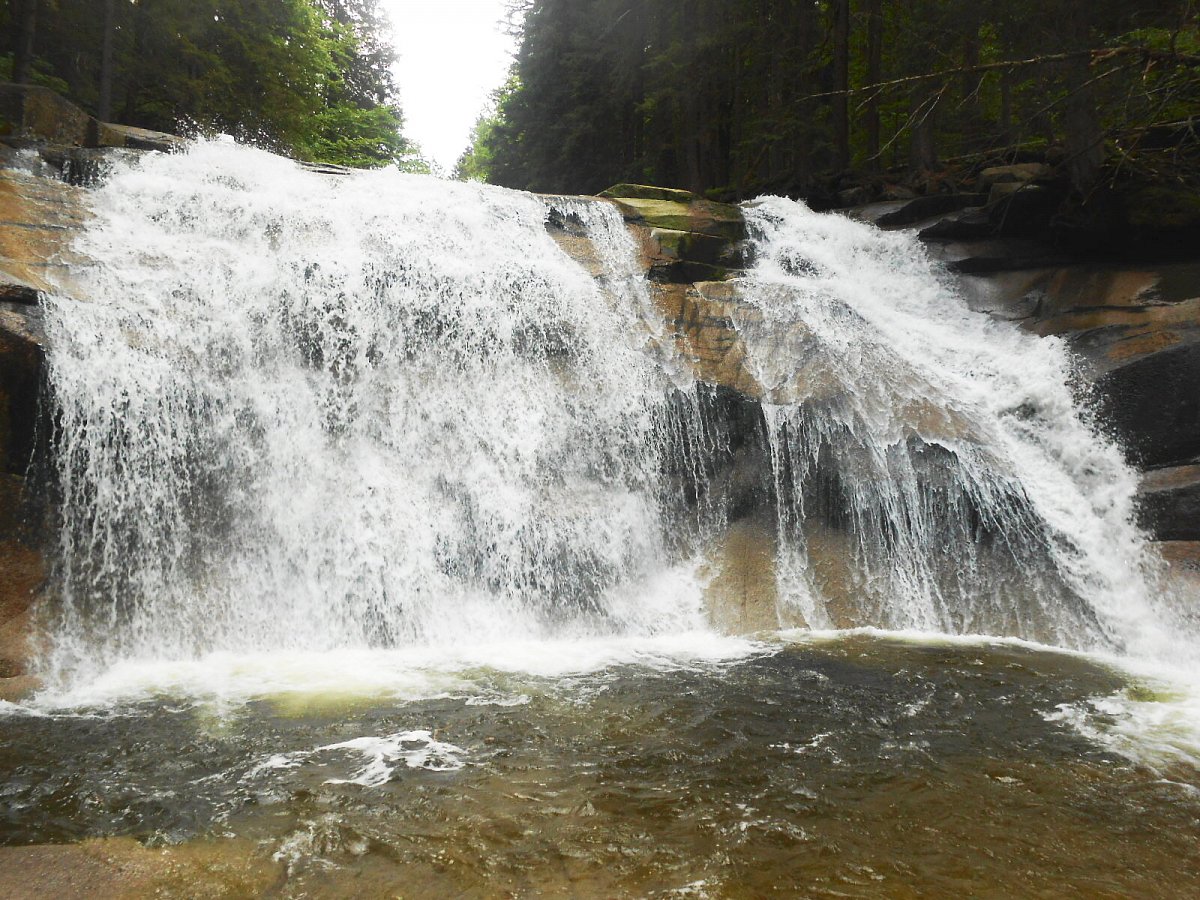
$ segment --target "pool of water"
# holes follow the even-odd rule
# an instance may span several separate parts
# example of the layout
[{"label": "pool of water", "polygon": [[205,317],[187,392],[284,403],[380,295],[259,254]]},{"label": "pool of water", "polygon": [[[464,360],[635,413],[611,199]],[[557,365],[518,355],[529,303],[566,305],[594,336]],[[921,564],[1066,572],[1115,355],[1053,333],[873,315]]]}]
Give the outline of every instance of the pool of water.
[{"label": "pool of water", "polygon": [[[1200,896],[1200,771],[1187,751],[1130,727],[1126,707],[1168,708],[1172,698],[1106,661],[1016,643],[906,638],[865,632],[741,643],[725,656],[663,655],[534,674],[491,664],[460,667],[420,691],[283,689],[236,699],[177,689],[64,708],[61,702],[7,709],[0,723],[0,841],[12,847],[130,836],[149,848],[229,847],[270,873],[258,891],[284,897],[692,896],[697,897]],[[214,864],[192,869],[166,895],[235,894]]]}]

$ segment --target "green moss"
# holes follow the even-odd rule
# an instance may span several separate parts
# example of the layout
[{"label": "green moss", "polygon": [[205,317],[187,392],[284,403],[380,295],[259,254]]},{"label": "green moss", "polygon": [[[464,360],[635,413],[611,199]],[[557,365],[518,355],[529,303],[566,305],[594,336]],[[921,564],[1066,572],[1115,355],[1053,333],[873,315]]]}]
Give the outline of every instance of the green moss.
[{"label": "green moss", "polygon": [[1200,227],[1200,191],[1185,185],[1170,186],[1164,185],[1138,185],[1121,192],[1128,223],[1136,227],[1158,229]]},{"label": "green moss", "polygon": [[736,207],[704,201],[688,203],[660,200],[643,200],[631,198],[620,198],[614,200],[628,220],[642,223],[650,227],[683,232],[693,232],[730,240],[740,240],[745,235],[745,225],[740,210]]},{"label": "green moss", "polygon": [[688,203],[697,198],[694,194],[685,190],[666,188],[639,184],[619,183],[601,192],[599,196],[612,199],[619,199],[658,200]]}]

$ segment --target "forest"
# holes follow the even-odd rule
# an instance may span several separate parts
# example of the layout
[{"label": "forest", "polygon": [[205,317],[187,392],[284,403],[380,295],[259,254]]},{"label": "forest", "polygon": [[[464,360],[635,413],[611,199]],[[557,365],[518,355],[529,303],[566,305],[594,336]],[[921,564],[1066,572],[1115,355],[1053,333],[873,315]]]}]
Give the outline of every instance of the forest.
[{"label": "forest", "polygon": [[987,159],[1047,161],[1065,172],[1074,188],[1085,192],[1107,177],[1143,177],[1166,182],[1195,179],[1198,140],[1193,117],[1200,106],[1200,45],[1195,0],[818,0],[517,0],[509,9],[523,40],[509,80],[475,128],[473,145],[459,163],[459,174],[514,187],[553,192],[594,192],[621,180],[659,184],[735,199],[771,192],[833,201],[849,185],[904,180],[921,191],[959,166]]},{"label": "forest", "polygon": [[101,119],[162,131],[222,132],[303,160],[367,167],[413,162],[413,150],[402,136],[402,118],[392,68],[394,56],[378,0],[7,0],[0,7],[0,81],[32,82],[54,88]]}]

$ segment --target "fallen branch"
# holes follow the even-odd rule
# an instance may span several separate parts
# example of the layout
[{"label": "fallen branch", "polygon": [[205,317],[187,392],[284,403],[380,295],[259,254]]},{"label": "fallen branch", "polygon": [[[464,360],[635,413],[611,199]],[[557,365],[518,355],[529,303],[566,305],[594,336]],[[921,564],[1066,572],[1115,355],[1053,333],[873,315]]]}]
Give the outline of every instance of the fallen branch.
[{"label": "fallen branch", "polygon": [[1200,56],[1128,45],[1113,48],[1093,49],[1043,55],[1026,59],[1005,61],[952,68],[839,90],[811,94],[801,98],[797,102],[896,87],[924,81],[944,79],[953,76],[1019,68],[1063,62],[1087,57],[1093,65],[1121,57],[1132,57],[1143,63],[1168,62],[1186,66],[1200,66]]}]

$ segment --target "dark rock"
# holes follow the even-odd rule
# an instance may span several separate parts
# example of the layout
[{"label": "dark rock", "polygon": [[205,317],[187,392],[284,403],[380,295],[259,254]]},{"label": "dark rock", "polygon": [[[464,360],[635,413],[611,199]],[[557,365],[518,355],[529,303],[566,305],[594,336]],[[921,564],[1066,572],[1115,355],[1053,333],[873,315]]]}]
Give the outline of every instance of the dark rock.
[{"label": "dark rock", "polygon": [[1049,231],[1052,219],[1065,197],[1064,192],[1055,188],[1025,184],[1007,193],[1002,192],[997,200],[988,206],[988,216],[997,234],[1005,236],[1040,235]]},{"label": "dark rock", "polygon": [[1170,541],[1200,541],[1200,464],[1150,470],[1143,477],[1139,493],[1139,523],[1155,540]]},{"label": "dark rock", "polygon": [[882,227],[905,227],[931,218],[974,206],[982,206],[986,198],[979,194],[935,194],[915,198],[896,210],[880,216],[875,223]]},{"label": "dark rock", "polygon": [[948,216],[920,231],[919,236],[921,240],[943,242],[984,240],[996,234],[996,226],[987,213],[980,209],[970,209],[956,216]]},{"label": "dark rock", "polygon": [[978,181],[981,189],[987,189],[1000,184],[1022,184],[1049,179],[1053,173],[1052,168],[1048,165],[1038,162],[1030,162],[985,168],[980,174]]},{"label": "dark rock", "polygon": [[841,206],[849,207],[862,205],[868,203],[873,199],[872,192],[869,188],[863,185],[858,185],[838,192],[838,201]]},{"label": "dark rock", "polygon": [[1195,389],[1200,382],[1200,343],[1190,343],[1135,359],[1104,374],[1097,383],[1102,421],[1120,439],[1132,461],[1146,467],[1167,465],[1189,460],[1200,455],[1200,393]]}]

